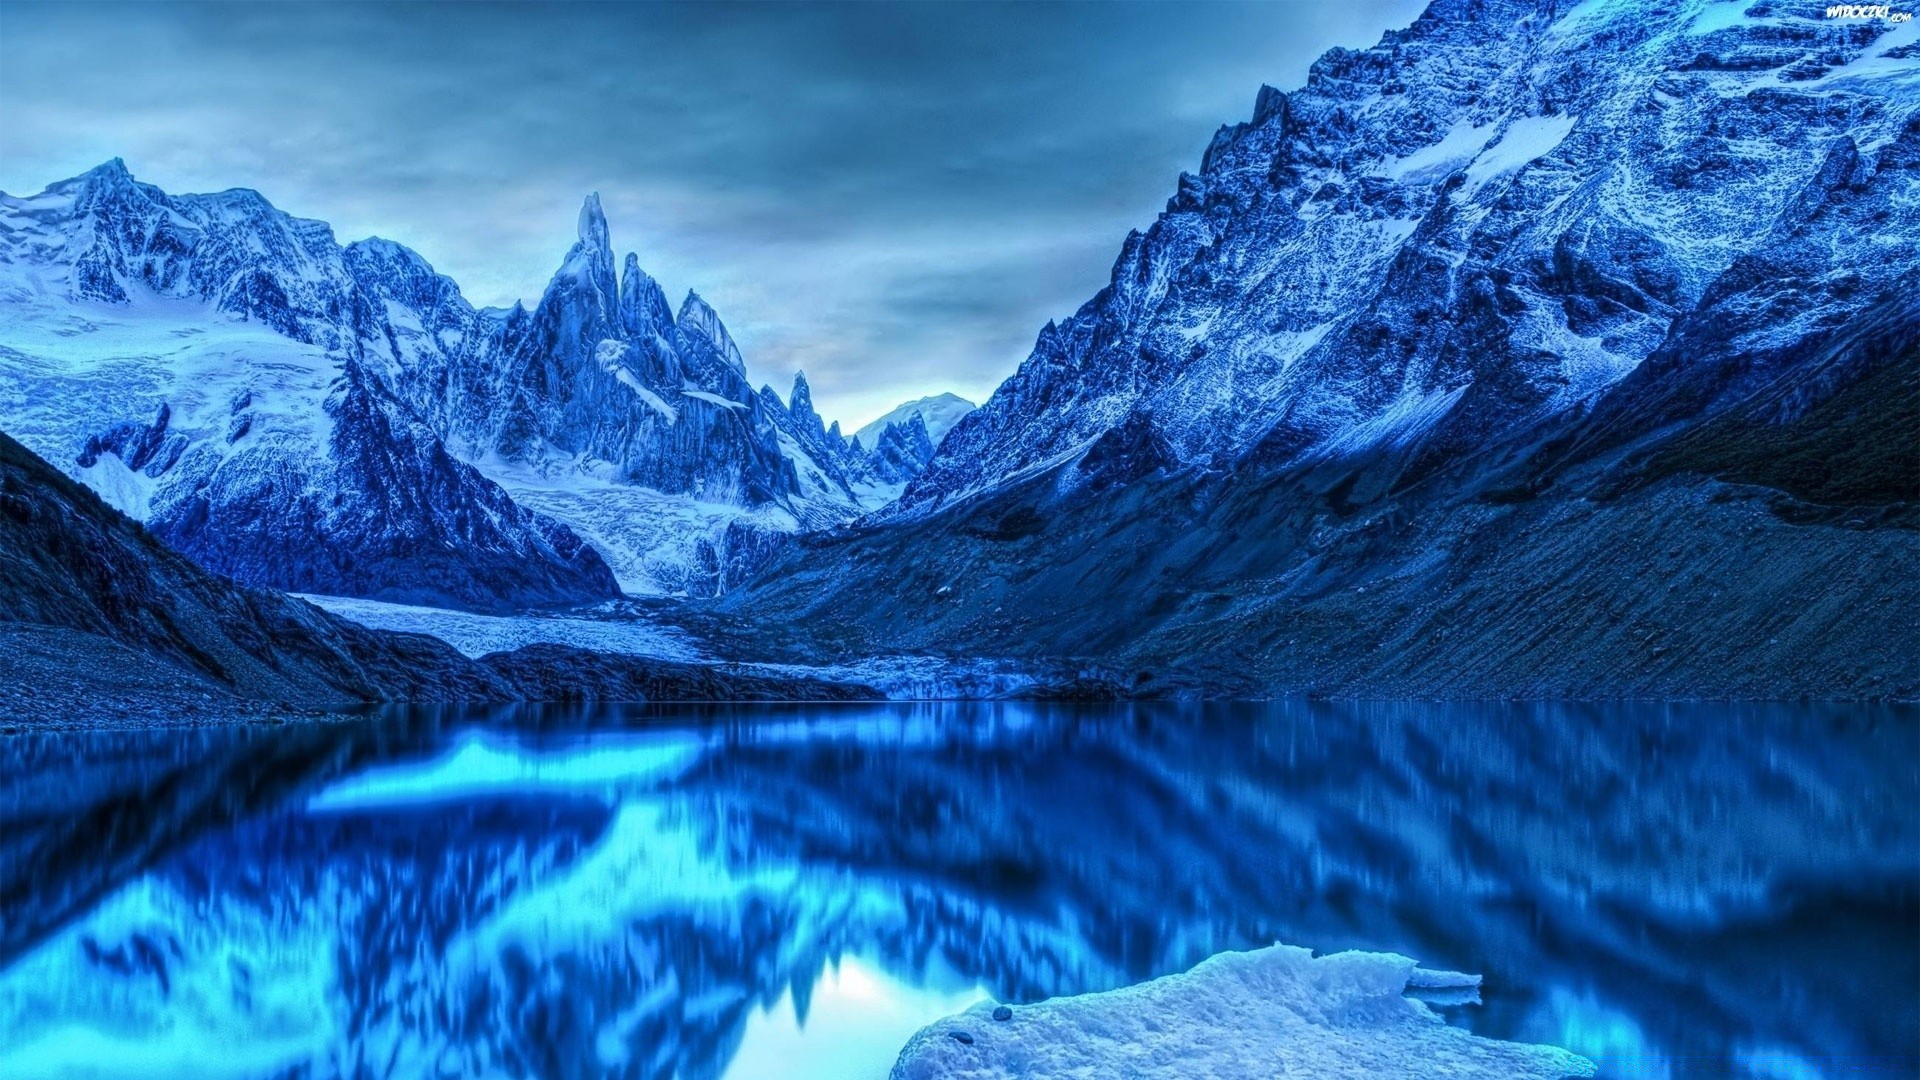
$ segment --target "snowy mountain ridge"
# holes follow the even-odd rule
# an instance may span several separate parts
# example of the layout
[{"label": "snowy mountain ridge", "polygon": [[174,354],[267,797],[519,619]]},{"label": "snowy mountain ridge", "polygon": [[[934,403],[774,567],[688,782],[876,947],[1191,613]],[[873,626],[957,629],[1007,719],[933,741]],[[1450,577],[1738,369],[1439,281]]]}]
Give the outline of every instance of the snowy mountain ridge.
[{"label": "snowy mountain ridge", "polygon": [[900,405],[856,431],[853,437],[870,448],[876,445],[887,427],[907,423],[915,413],[922,416],[928,432],[929,439],[937,446],[949,430],[977,407],[974,403],[951,393],[942,393],[917,399]]},{"label": "snowy mountain ridge", "polygon": [[1250,120],[1222,127],[1151,226],[1122,241],[1110,283],[1069,318],[1047,325],[1021,368],[951,431],[899,500],[848,531],[771,562],[753,585],[718,602],[741,618],[809,626],[823,637],[983,655],[1088,656],[1141,671],[1140,693],[1354,693],[1362,696],[1685,697],[1859,696],[1920,693],[1920,673],[1894,612],[1920,600],[1912,574],[1920,388],[1920,24],[1826,18],[1824,5],[1786,0],[1689,0],[1671,5],[1444,0],[1367,50],[1332,49],[1294,90],[1260,89]]},{"label": "snowy mountain ridge", "polygon": [[722,590],[782,533],[846,521],[891,496],[932,451],[887,456],[890,486],[874,484],[867,456],[826,437],[801,379],[791,413],[775,394],[750,390],[741,352],[717,312],[694,292],[674,311],[632,254],[616,276],[609,232],[597,195],[584,201],[576,240],[535,308],[476,309],[415,251],[378,237],[341,246],[324,223],[285,215],[252,190],[177,197],[137,182],[118,159],[30,198],[0,195],[0,287],[7,346],[0,354],[0,425],[210,567],[254,583],[318,592],[481,607],[598,599],[625,591],[704,594]]},{"label": "snowy mountain ridge", "polygon": [[252,191],[175,198],[133,180],[118,159],[30,198],[0,197],[0,425],[203,565],[249,583],[486,608],[596,599],[616,594],[614,578],[601,558],[566,525],[518,506],[477,470],[447,454],[438,437],[397,399],[382,370],[364,362],[354,343],[369,314],[344,257],[325,225],[282,215]]},{"label": "snowy mountain ridge", "polygon": [[1727,270],[1793,221],[1832,154],[1883,155],[1908,138],[1920,91],[1916,24],[1828,20],[1821,4],[1694,0],[1647,13],[1632,5],[1507,2],[1474,7],[1443,0],[1369,50],[1334,49],[1315,63],[1305,86],[1290,93],[1263,86],[1250,121],[1222,127],[1150,229],[1126,237],[1108,286],[1071,317],[1042,329],[1031,356],[983,407],[963,420],[897,507],[909,514],[955,503],[1033,468],[1077,459],[1131,424],[1182,466],[1228,469],[1252,455],[1301,463],[1373,453],[1454,454],[1585,407],[1642,363]]}]

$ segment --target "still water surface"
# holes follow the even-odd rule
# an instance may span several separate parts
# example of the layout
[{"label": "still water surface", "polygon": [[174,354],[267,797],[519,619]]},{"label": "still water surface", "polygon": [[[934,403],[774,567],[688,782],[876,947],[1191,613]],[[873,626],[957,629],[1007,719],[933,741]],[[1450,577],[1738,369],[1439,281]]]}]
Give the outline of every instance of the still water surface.
[{"label": "still water surface", "polygon": [[1017,1002],[1121,986],[1188,967],[1213,952],[1272,943],[1397,951],[1430,966],[1485,973],[1484,1004],[1445,1012],[1479,1034],[1573,1048],[1615,1077],[1913,1075],[1920,1066],[1920,716],[1911,710],[1780,706],[1283,705],[1063,707],[1010,704],[721,708],[553,707],[391,713],[323,725],[0,736],[0,1075],[881,1077],[911,1031],[985,996]]}]

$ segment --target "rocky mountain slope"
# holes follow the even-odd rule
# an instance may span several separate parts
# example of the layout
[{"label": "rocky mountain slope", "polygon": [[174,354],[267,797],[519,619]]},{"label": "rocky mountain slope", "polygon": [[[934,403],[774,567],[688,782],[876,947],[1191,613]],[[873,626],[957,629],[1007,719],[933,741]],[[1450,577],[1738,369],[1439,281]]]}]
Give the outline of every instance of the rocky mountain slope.
[{"label": "rocky mountain slope", "polygon": [[1667,6],[1442,2],[1370,50],[1329,52],[1295,92],[1261,89],[1251,121],[1223,128],[1152,228],[1126,238],[1109,286],[1066,321],[1047,326],[1020,371],[954,429],[882,522],[794,550],[725,609],[826,628],[839,639],[961,651],[1093,655],[1132,662],[1168,685],[1406,695],[1920,695],[1920,653],[1904,613],[1919,603],[1920,447],[1913,439],[1920,304],[1920,30],[1911,23],[1826,19],[1819,4],[1694,2]]},{"label": "rocky mountain slope", "polygon": [[7,436],[0,435],[0,649],[0,674],[11,691],[0,718],[85,720],[210,718],[245,701],[331,706],[386,699],[442,700],[493,699],[510,696],[505,683],[433,637],[373,632],[278,593],[236,586],[205,571]]}]

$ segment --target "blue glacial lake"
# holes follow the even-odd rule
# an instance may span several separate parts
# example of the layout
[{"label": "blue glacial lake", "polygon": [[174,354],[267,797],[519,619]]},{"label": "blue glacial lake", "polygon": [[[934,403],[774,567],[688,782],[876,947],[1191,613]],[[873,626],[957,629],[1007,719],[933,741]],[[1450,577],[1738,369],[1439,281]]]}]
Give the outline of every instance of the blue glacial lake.
[{"label": "blue glacial lake", "polygon": [[705,708],[596,707],[394,712],[322,724],[0,736],[0,1076],[385,1077],[882,1077],[912,1031],[986,996],[1016,1002],[1117,987],[1186,968],[1214,952],[1270,944],[1401,952],[1429,967],[1484,973],[1483,1003],[1442,1010],[1448,1021],[1497,1038],[1557,1044],[1596,1059],[1604,1077],[1916,1075],[1920,1060],[1920,712],[1887,707],[1279,704],[1069,707],[1013,704]]}]

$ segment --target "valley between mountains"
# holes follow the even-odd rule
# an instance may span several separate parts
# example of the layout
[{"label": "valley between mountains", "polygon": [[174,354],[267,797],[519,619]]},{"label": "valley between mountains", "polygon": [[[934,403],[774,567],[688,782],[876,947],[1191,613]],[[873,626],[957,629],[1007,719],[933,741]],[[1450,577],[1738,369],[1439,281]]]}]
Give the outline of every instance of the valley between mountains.
[{"label": "valley between mountains", "polygon": [[1329,51],[1297,89],[1259,88],[1249,119],[1222,127],[1156,220],[1121,240],[1110,283],[1076,312],[1041,329],[1028,360],[980,407],[948,394],[912,401],[851,436],[819,414],[804,375],[783,394],[748,377],[750,358],[698,293],[674,306],[634,254],[619,255],[595,195],[537,305],[479,309],[414,251],[379,238],[349,242],[247,190],[175,195],[139,181],[120,160],[0,205],[0,664],[24,722],[275,714],[377,701],[946,697],[1395,697],[1916,699],[1920,680],[1920,26],[1823,18],[1821,4],[1687,1],[1664,6],[1442,1],[1370,49]]}]

